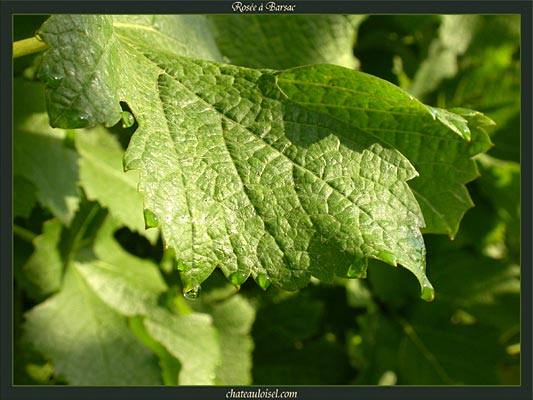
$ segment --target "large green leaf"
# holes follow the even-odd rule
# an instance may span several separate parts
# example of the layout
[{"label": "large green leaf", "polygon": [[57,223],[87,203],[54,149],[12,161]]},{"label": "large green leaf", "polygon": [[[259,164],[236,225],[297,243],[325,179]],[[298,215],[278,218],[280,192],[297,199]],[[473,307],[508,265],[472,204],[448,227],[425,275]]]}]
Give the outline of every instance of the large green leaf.
[{"label": "large green leaf", "polygon": [[[432,117],[425,107],[380,80],[369,80],[353,71],[331,66],[307,67],[289,72],[261,71],[176,56],[148,39],[161,34],[157,29],[139,25],[138,16],[126,23],[126,17],[94,16],[56,16],[43,25],[41,36],[51,48],[44,56],[41,76],[48,84],[49,113],[54,124],[73,127],[102,123],[112,126],[120,117],[119,99],[127,102],[139,124],[125,156],[125,168],[141,168],[140,190],[145,196],[145,219],[148,226],[160,225],[166,245],[175,249],[186,290],[191,290],[205,279],[217,265],[237,287],[250,276],[259,281],[271,281],[283,288],[293,290],[304,286],[312,275],[329,282],[336,276],[363,276],[367,258],[376,258],[394,265],[401,264],[416,275],[423,289],[423,298],[432,299],[432,288],[425,275],[425,250],[420,230],[424,222],[419,206],[406,181],[418,175],[410,163],[398,150],[413,148],[415,157],[422,158],[429,167],[424,179],[445,187],[432,198],[418,194],[430,209],[436,204],[451,210],[455,225],[445,228],[453,233],[469,197],[462,183],[475,177],[475,169],[467,156],[456,149],[464,142]],[[327,108],[332,103],[347,116],[345,106],[346,96],[334,89],[335,97],[323,99],[319,83],[331,75],[346,78],[350,85],[359,84],[366,89],[395,99],[392,105],[380,101],[381,113],[367,124],[354,121],[358,114],[344,119],[317,112],[305,102],[309,98]],[[433,169],[435,156],[447,167],[449,157],[456,164],[450,190],[445,189],[451,173]],[[397,107],[409,108],[411,103],[417,104],[418,114],[396,123]],[[421,124],[432,150],[424,153],[419,134],[409,134]],[[375,132],[378,126],[385,132],[393,131],[396,141]],[[296,97],[289,86],[302,77],[297,86],[299,93]],[[81,54],[72,43],[92,49]],[[334,262],[326,266],[320,258],[325,255]],[[139,40],[140,31],[147,31],[147,38]]]},{"label": "large green leaf", "polygon": [[217,61],[222,61],[222,56],[215,42],[212,26],[207,16],[196,15],[117,15],[113,17],[113,31],[118,35],[122,41],[127,41],[133,46],[148,47],[158,52]]}]

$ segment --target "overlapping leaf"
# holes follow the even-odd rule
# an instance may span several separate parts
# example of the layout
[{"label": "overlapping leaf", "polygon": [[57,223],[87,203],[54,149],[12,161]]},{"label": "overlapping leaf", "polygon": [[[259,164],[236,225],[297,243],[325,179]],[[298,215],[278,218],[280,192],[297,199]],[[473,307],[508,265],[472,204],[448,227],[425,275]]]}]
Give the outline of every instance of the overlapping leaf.
[{"label": "overlapping leaf", "polygon": [[48,359],[53,360],[57,373],[63,375],[72,384],[95,385],[158,385],[160,381],[156,360],[152,353],[138,341],[128,327],[127,320],[100,300],[96,293],[89,287],[80,272],[78,264],[74,264],[66,272],[61,292],[32,309],[27,315],[27,321],[24,327],[27,340]]}]

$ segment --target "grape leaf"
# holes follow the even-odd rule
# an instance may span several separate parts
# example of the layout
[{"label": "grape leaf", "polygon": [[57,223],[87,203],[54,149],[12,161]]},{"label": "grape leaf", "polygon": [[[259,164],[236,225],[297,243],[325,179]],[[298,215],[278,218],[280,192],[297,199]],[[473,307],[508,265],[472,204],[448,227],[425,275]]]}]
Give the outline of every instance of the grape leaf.
[{"label": "grape leaf", "polygon": [[409,88],[409,92],[416,97],[420,97],[430,92],[436,88],[443,79],[454,77],[457,73],[459,68],[459,63],[458,58],[465,53],[477,30],[480,23],[480,16],[476,15],[443,15],[441,23],[439,27],[438,37],[431,42],[428,56],[420,65],[415,75]]},{"label": "grape leaf", "polygon": [[258,310],[258,316],[253,328],[253,335],[255,344],[254,355],[254,383],[272,385],[327,385],[338,384],[347,380],[351,373],[345,354],[340,344],[328,339],[323,331],[331,329],[325,320],[326,303],[306,291],[282,300],[278,302],[266,303]]},{"label": "grape leaf", "polygon": [[36,187],[32,182],[25,178],[19,175],[15,175],[13,178],[13,197],[16,201],[13,201],[13,217],[19,217],[28,218],[37,200],[36,195]]},{"label": "grape leaf", "polygon": [[21,266],[21,274],[19,277],[19,282],[33,298],[40,299],[59,290],[61,283],[63,272],[63,262],[57,246],[60,240],[62,223],[57,219],[53,219],[43,223],[43,233],[33,240],[33,244],[35,249],[30,258]]},{"label": "grape leaf", "polygon": [[[49,120],[44,110],[45,106],[44,99],[42,95],[43,85],[38,83],[15,80],[13,144],[13,174],[24,178],[37,188],[37,199],[42,206],[46,207],[66,225],[69,225],[79,205],[79,198],[77,190],[77,182],[78,170],[76,153],[65,145],[66,132],[60,129],[52,129],[49,124]],[[19,197],[15,198],[15,204],[19,202]],[[32,104],[28,108],[27,104]],[[14,193],[18,196],[22,194]]]},{"label": "grape leaf", "polygon": [[89,286],[80,271],[78,263],[72,263],[66,271],[61,291],[27,313],[24,327],[25,337],[39,352],[52,361],[58,374],[64,375],[70,384],[79,385],[159,385],[160,379],[156,359],[147,348],[138,341],[129,328],[126,319],[102,302]]},{"label": "grape leaf", "polygon": [[[130,317],[141,317],[142,321],[138,321],[135,331],[143,333],[145,342],[153,348],[165,367],[164,372],[168,374],[177,372],[176,381],[185,385],[212,384],[220,358],[220,347],[216,328],[211,317],[207,314],[193,313],[178,315],[170,312],[160,305],[160,296],[168,290],[155,264],[146,260],[139,259],[125,252],[112,237],[118,222],[108,218],[99,231],[91,255],[96,258],[90,258],[79,264],[78,268],[86,283],[98,296],[101,300],[120,314]],[[176,371],[177,358],[180,368]],[[164,377],[169,380],[169,374]]]},{"label": "grape leaf", "polygon": [[216,61],[222,61],[223,57],[214,39],[213,28],[208,16],[198,15],[114,15],[113,20],[113,28],[117,35],[121,35],[121,40],[128,41],[132,46],[149,47],[159,52]]},{"label": "grape leaf", "polygon": [[252,372],[252,351],[254,347],[254,343],[250,335],[250,333],[255,316],[255,311],[248,300],[244,297],[239,295],[233,295],[223,301],[213,302],[209,302],[199,308],[199,311],[208,313],[212,316],[214,325],[217,329],[219,336],[221,355],[221,362],[216,371],[216,382],[219,384],[232,385],[248,385],[252,383],[251,370]]},{"label": "grape leaf", "polygon": [[[179,57],[130,38],[122,17],[118,31],[112,16],[54,16],[44,25],[40,35],[51,48],[43,56],[42,78],[46,81],[49,111],[54,124],[76,127],[102,123],[112,126],[120,117],[119,100],[127,102],[139,124],[125,156],[125,168],[141,168],[140,190],[145,196],[147,226],[160,225],[166,245],[176,250],[185,290],[192,290],[218,266],[237,287],[250,276],[259,281],[269,280],[285,289],[294,290],[306,285],[311,275],[330,282],[334,276],[361,276],[368,258],[376,258],[393,265],[400,264],[414,273],[422,287],[423,297],[431,300],[433,291],[425,275],[425,248],[420,230],[424,222],[419,206],[406,181],[418,175],[408,160],[387,140],[359,129],[351,120],[343,121],[298,103],[306,95],[286,97],[288,79],[296,73],[307,76],[310,83],[299,85],[300,90],[317,95],[315,82],[324,79],[325,72],[365,85],[366,81],[353,71],[331,66],[305,67],[295,72],[262,71]],[[437,154],[445,160],[448,151],[457,156],[454,162],[471,165],[454,150],[462,140],[441,140],[448,132],[420,103],[417,108],[426,110],[424,130],[437,131],[434,145],[449,144]],[[398,142],[420,154],[418,135],[395,135]],[[448,197],[469,197],[464,186],[457,185],[440,204],[453,210]],[[416,115],[414,121],[408,119],[392,126],[398,132],[410,131],[422,118]],[[410,100],[401,96],[390,86],[380,82],[377,90],[395,97],[403,105]],[[433,160],[425,179],[442,184],[450,173],[441,176],[433,170]],[[390,107],[369,128],[394,120]],[[466,180],[475,177],[475,167],[463,171],[459,165],[457,175]],[[326,268],[320,258],[324,253],[336,261]],[[328,99],[342,106],[345,96]],[[92,49],[81,53],[72,43]],[[138,40],[139,30],[132,26],[134,37]],[[61,76],[59,85],[54,79]]]},{"label": "grape leaf", "polygon": [[184,385],[213,385],[216,377],[216,367],[220,360],[220,349],[216,330],[212,325],[212,320],[209,315],[197,313],[177,316],[168,312],[161,311],[153,314],[148,318],[144,320],[144,325],[150,335],[165,347],[167,351],[179,360],[182,365],[179,374],[179,384]]},{"label": "grape leaf", "polygon": [[353,54],[353,49],[359,24],[364,20],[365,16],[354,15],[212,15],[208,19],[213,22],[215,40],[222,54],[233,64],[254,68],[266,68],[281,69],[310,64],[329,63],[354,68],[359,64]]},{"label": "grape leaf", "polygon": [[[359,340],[352,344],[353,358],[363,372],[358,378],[359,384],[376,384],[385,371],[394,371],[400,384],[432,385],[437,384],[494,384],[498,381],[497,368],[510,358],[506,354],[507,347],[516,344],[520,330],[520,268],[505,261],[498,261],[472,253],[470,247],[462,247],[444,238],[437,237],[428,242],[429,262],[436,267],[431,274],[432,280],[439,289],[435,302],[429,307],[424,303],[411,301],[413,281],[412,277],[405,273],[398,277],[398,272],[387,268],[372,268],[369,272],[369,282],[373,293],[387,312],[379,312],[369,307],[369,313],[357,319],[361,327]],[[405,293],[397,292],[395,296],[391,296],[391,284],[402,287]]]}]

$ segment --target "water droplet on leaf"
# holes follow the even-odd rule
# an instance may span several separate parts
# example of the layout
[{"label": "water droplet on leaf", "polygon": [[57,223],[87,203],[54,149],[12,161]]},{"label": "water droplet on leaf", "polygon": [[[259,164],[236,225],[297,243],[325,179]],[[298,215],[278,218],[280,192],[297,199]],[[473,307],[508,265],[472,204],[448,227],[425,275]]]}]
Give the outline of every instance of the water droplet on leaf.
[{"label": "water droplet on leaf", "polygon": [[177,270],[182,271],[186,270],[185,269],[185,265],[182,262],[181,260],[178,260],[176,264],[176,266]]},{"label": "water droplet on leaf", "polygon": [[195,287],[188,289],[184,289],[183,292],[183,296],[188,300],[193,300],[197,299],[200,295],[201,290],[201,286],[200,285],[196,285]]},{"label": "water droplet on leaf", "polygon": [[144,209],[145,229],[152,228],[159,226],[159,218],[156,214],[151,211],[147,209]]},{"label": "water droplet on leaf", "polygon": [[51,87],[52,88],[57,88],[60,84],[64,77],[60,74],[53,74],[55,75],[50,75],[48,80],[46,81],[47,85]]},{"label": "water droplet on leaf", "polygon": [[257,282],[260,287],[264,290],[267,290],[270,285],[271,285],[271,281],[269,276],[265,274],[259,274],[257,277]]},{"label": "water droplet on leaf", "polygon": [[134,125],[135,121],[135,119],[133,115],[129,112],[128,111],[124,111],[121,113],[122,123],[122,127],[124,128],[128,128]]},{"label": "water droplet on leaf", "polygon": [[353,263],[349,268],[346,274],[347,278],[359,278],[363,279],[367,277],[367,272],[366,274],[367,266],[367,265],[363,263]]},{"label": "water droplet on leaf", "polygon": [[78,110],[65,110],[60,116],[60,118],[56,119],[54,125],[61,127],[65,127],[66,126],[72,129],[87,128],[91,123],[91,116],[85,112],[81,112]]},{"label": "water droplet on leaf", "polygon": [[85,124],[86,122],[87,126],[89,124],[90,116],[89,114],[85,113],[80,113],[77,118],[79,122]]},{"label": "water droplet on leaf", "polygon": [[39,70],[38,75],[39,79],[45,83],[45,84],[51,88],[57,88],[63,80],[64,76],[60,73],[52,70],[48,64],[43,64]]},{"label": "water droplet on leaf", "polygon": [[422,288],[421,298],[424,300],[429,302],[434,301],[435,297],[435,293],[434,289],[431,284],[427,278],[424,281]]}]

